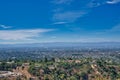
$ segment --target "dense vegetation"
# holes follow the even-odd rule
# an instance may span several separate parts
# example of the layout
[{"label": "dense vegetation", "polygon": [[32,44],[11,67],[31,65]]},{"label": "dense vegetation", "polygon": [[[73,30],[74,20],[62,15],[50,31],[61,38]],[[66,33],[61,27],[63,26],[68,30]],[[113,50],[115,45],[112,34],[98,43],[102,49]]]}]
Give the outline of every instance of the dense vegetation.
[{"label": "dense vegetation", "polygon": [[120,64],[114,63],[114,62],[110,60],[96,59],[87,58],[81,59],[74,59],[68,58],[70,59],[54,59],[47,61],[46,59],[42,61],[31,62],[31,63],[30,67],[28,71],[33,75],[37,77],[38,79],[43,80],[113,80],[120,79]]},{"label": "dense vegetation", "polygon": [[14,48],[10,49],[0,49],[0,74],[4,73],[1,71],[5,71],[18,72],[22,74],[22,76],[16,76],[14,79],[9,76],[2,78],[0,76],[0,80],[119,80],[120,78],[120,50],[119,48],[107,49],[98,49],[95,48],[93,49],[68,48],[27,48]]}]

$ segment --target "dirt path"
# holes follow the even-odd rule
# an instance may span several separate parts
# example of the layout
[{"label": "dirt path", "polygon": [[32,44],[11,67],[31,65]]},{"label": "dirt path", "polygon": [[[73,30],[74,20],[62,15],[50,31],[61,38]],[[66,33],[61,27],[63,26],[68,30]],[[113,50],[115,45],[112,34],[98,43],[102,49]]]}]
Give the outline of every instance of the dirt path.
[{"label": "dirt path", "polygon": [[17,72],[18,72],[25,76],[26,76],[27,80],[29,80],[29,78],[33,77],[31,75],[28,71],[29,67],[28,66],[24,67],[24,69],[21,68],[23,67],[17,67],[17,69],[12,71]]},{"label": "dirt path", "polygon": [[100,75],[100,73],[97,69],[92,63],[91,65],[92,69],[96,72],[95,73]]}]

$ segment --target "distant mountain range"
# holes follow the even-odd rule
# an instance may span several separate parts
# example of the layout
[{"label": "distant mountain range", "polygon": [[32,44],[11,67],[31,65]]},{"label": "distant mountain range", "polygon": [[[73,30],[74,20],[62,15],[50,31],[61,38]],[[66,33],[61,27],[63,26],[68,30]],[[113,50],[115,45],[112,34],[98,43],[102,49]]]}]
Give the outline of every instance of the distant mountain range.
[{"label": "distant mountain range", "polygon": [[7,47],[81,47],[85,48],[83,47],[94,48],[100,47],[103,48],[101,47],[105,48],[103,47],[110,48],[115,48],[113,47],[117,48],[115,47],[120,48],[120,42],[94,42],[96,43],[92,42],[87,42],[89,43],[85,42],[87,43],[77,42],[53,42],[49,43],[38,43],[24,44],[0,44],[1,49],[3,46],[4,48]]}]

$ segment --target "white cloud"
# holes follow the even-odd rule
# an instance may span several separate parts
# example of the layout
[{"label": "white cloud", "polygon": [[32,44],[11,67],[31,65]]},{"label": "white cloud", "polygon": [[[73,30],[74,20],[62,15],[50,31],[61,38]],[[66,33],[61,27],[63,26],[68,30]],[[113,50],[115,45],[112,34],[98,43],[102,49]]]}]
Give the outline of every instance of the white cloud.
[{"label": "white cloud", "polygon": [[55,4],[69,4],[74,0],[53,0],[52,2]]},{"label": "white cloud", "polygon": [[[70,23],[71,22],[75,22],[77,19],[82,17],[89,13],[91,10],[92,12],[92,8],[101,6],[107,4],[112,4],[119,3],[120,1],[120,0],[93,0],[85,1],[85,4],[84,5],[79,8],[81,9],[76,9],[76,10],[73,8],[75,10],[71,11],[67,8],[65,8],[63,4],[63,7],[61,4],[70,3],[71,3],[76,0],[52,0],[55,2],[53,3],[59,4],[62,6],[59,6],[53,10],[54,12],[52,17],[54,22],[57,23],[55,22],[66,22]],[[72,5],[67,5],[67,7],[71,6],[72,8]],[[61,24],[63,23],[59,23]]]},{"label": "white cloud", "polygon": [[113,1],[108,1],[105,3],[110,4],[116,4],[120,2],[120,0],[111,0]]},{"label": "white cloud", "polygon": [[98,7],[104,4],[106,2],[101,1],[91,0],[92,1],[88,2],[86,7],[91,8]]},{"label": "white cloud", "polygon": [[87,7],[90,8],[98,7],[103,5],[106,4],[116,4],[120,2],[120,0],[91,0],[91,1],[87,3]]},{"label": "white cloud", "polygon": [[12,28],[12,26],[8,26],[0,24],[0,27],[5,29],[10,28]]},{"label": "white cloud", "polygon": [[81,17],[83,17],[83,15],[84,15],[88,12],[80,11],[67,11],[69,12],[65,12],[61,13],[63,12],[59,13],[55,13],[53,17],[53,20],[58,21],[72,22],[76,20]]},{"label": "white cloud", "polygon": [[30,40],[34,38],[34,37],[38,37],[41,35],[39,34],[45,33],[51,31],[53,31],[53,29],[30,29],[28,30],[0,30],[0,40]]},{"label": "white cloud", "polygon": [[52,24],[54,25],[65,24],[68,22],[56,22],[54,23]]},{"label": "white cloud", "polygon": [[[79,5],[80,9],[73,9],[72,11],[69,9],[63,6],[72,7],[72,3],[76,1],[74,0],[52,0],[53,5],[55,5],[55,9],[53,9],[53,13],[54,11],[52,18],[54,23],[52,24],[62,24],[74,22],[79,18],[82,17],[89,12],[89,9],[84,7],[85,6],[80,6]],[[56,9],[56,5],[57,3],[57,7]],[[85,10],[82,9],[83,7],[84,9]],[[69,4],[71,5],[66,5]],[[85,5],[86,7],[86,4]]]},{"label": "white cloud", "polygon": [[111,32],[120,31],[120,24],[117,25],[112,28],[113,29],[107,30]]},{"label": "white cloud", "polygon": [[101,6],[107,4],[114,4],[120,2],[120,0],[91,0],[87,5],[88,8],[92,8]]}]

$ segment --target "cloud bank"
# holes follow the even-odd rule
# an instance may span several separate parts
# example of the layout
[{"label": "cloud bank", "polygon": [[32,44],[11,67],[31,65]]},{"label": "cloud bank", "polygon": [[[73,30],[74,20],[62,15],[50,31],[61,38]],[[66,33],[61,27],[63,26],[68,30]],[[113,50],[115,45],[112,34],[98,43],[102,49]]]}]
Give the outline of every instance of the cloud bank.
[{"label": "cloud bank", "polygon": [[55,4],[69,4],[74,0],[53,0],[52,2]]},{"label": "cloud bank", "polygon": [[108,1],[105,3],[110,4],[116,4],[120,2],[120,0],[111,0],[113,1]]},{"label": "cloud bank", "polygon": [[12,26],[8,26],[0,24],[0,27],[5,29],[12,28]]},{"label": "cloud bank", "polygon": [[69,12],[58,13],[54,14],[53,19],[53,20],[58,21],[64,21],[69,22],[73,22],[79,18],[84,16],[82,15],[85,15],[87,13],[83,11],[67,11]]},{"label": "cloud bank", "polygon": [[34,37],[38,37],[43,33],[49,32],[54,30],[52,29],[29,29],[27,30],[0,30],[0,40],[30,40],[36,38]]}]

